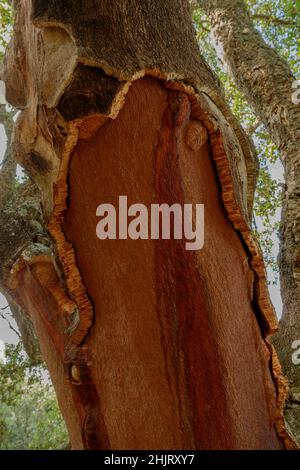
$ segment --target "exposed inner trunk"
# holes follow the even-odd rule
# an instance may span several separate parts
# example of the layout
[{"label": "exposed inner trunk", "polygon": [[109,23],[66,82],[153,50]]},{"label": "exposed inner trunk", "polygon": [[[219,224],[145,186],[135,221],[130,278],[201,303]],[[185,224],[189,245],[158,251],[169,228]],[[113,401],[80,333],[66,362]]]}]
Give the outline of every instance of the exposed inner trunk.
[{"label": "exposed inner trunk", "polygon": [[[169,90],[153,79],[141,79],[131,86],[124,106],[115,120],[107,120],[92,138],[79,142],[70,161],[69,174],[68,206],[63,226],[66,238],[74,248],[78,267],[95,311],[94,325],[85,343],[97,361],[91,361],[90,372],[98,395],[95,399],[95,417],[105,425],[103,445],[115,448],[281,448],[274,427],[275,388],[268,368],[269,354],[261,335],[251,303],[248,261],[242,242],[229,221],[221,200],[219,183],[210,153],[209,141],[203,144],[204,127],[191,117],[192,107],[187,94]],[[99,240],[96,236],[96,208],[101,203],[111,203],[117,207],[119,195],[128,195],[128,204],[143,203],[150,209],[150,203],[205,203],[205,244],[203,250],[187,252],[181,240]]]}]

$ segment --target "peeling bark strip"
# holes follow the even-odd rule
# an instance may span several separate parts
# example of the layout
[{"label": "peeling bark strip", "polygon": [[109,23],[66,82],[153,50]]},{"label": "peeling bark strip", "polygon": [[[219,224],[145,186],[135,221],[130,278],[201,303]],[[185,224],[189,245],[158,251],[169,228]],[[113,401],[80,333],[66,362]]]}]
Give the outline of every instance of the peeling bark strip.
[{"label": "peeling bark strip", "polygon": [[[188,2],[180,0],[59,2],[19,0],[14,37],[7,60],[6,79],[8,95],[14,105],[14,95],[23,109],[15,130],[14,149],[17,159],[24,164],[40,189],[48,228],[53,240],[53,248],[35,244],[17,257],[4,260],[7,267],[6,285],[14,299],[31,313],[69,431],[73,448],[152,449],[277,449],[294,446],[285,428],[282,413],[286,387],[275,353],[267,340],[277,327],[266,285],[265,272],[260,252],[249,227],[249,215],[255,182],[256,163],[243,133],[226,107],[214,77],[200,58],[190,21]],[[206,205],[206,243],[202,252],[187,252],[180,240],[99,241],[96,236],[96,208],[99,202],[115,202],[121,194],[127,194],[130,202],[200,202]],[[17,75],[26,77],[25,86],[15,89]],[[36,168],[36,154],[46,163]],[[21,65],[17,59],[21,52],[25,58]]]},{"label": "peeling bark strip", "polygon": [[280,153],[285,172],[286,186],[284,196],[281,224],[281,241],[279,261],[283,312],[280,331],[273,341],[278,350],[284,371],[291,383],[291,396],[286,411],[287,420],[295,436],[300,444],[300,404],[298,399],[300,388],[300,368],[292,362],[292,343],[300,337],[300,221],[300,106],[293,103],[292,98],[294,78],[288,65],[275,50],[266,44],[261,36],[254,28],[245,4],[243,0],[197,0],[209,18],[215,39],[222,48],[229,71],[238,87],[245,95],[260,121],[264,123]]}]

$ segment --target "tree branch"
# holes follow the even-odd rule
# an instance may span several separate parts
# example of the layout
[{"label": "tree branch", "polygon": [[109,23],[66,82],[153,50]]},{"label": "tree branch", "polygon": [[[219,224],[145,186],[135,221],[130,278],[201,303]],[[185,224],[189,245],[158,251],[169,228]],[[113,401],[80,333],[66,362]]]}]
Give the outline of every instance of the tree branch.
[{"label": "tree branch", "polygon": [[14,190],[15,186],[16,169],[17,165],[12,156],[11,151],[10,144],[13,126],[13,121],[14,111],[7,110],[5,105],[0,105],[0,122],[4,127],[7,138],[7,144],[4,156],[2,161],[0,164],[0,206],[2,207],[5,202],[10,199],[11,195]]},{"label": "tree branch", "polygon": [[[252,20],[255,20],[264,21],[270,24],[272,24],[278,26],[284,26],[288,27],[295,26],[297,25],[296,21],[288,19],[281,18],[271,15],[259,13],[255,13],[255,14],[250,15]],[[190,4],[191,8],[192,11],[197,9],[198,7],[203,8],[203,0],[190,0]]]},{"label": "tree branch", "polygon": [[256,119],[255,122],[246,129],[246,133],[250,136],[252,136],[252,134],[256,131],[258,127],[262,124],[260,119]]},{"label": "tree branch", "polygon": [[0,313],[0,317],[7,322],[10,329],[17,335],[20,340],[21,340],[21,336],[19,332],[14,328],[8,318],[1,312]]},{"label": "tree branch", "polygon": [[272,24],[279,26],[296,26],[296,22],[292,20],[284,19],[265,14],[254,14],[250,17],[254,20],[266,21],[267,23]]}]

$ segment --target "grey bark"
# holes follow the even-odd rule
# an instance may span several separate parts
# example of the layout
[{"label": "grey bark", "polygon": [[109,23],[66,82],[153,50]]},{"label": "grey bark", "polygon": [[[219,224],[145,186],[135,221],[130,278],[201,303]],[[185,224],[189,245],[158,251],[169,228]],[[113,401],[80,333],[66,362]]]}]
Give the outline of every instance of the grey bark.
[{"label": "grey bark", "polygon": [[21,339],[24,349],[28,356],[32,365],[37,365],[43,362],[42,356],[40,351],[39,342],[34,329],[34,326],[30,317],[24,310],[11,299],[9,297],[7,298],[9,305],[10,309],[15,320],[17,324],[21,337]]},{"label": "grey bark", "polygon": [[3,160],[0,165],[0,207],[7,203],[12,196],[15,186],[16,163],[11,155],[10,146],[9,144],[11,140],[13,125],[13,112],[5,110],[5,105],[0,105],[0,122],[4,127],[6,133],[7,139],[8,144],[7,144]]},{"label": "grey bark", "polygon": [[[16,179],[16,170],[17,164],[13,157],[10,144],[13,130],[13,118],[15,110],[7,110],[5,105],[0,105],[0,123],[4,125],[7,139],[7,144],[4,156],[0,168],[0,219],[2,224],[6,224],[6,229],[1,230],[0,243],[0,250],[6,251],[8,246],[7,241],[8,237],[13,238],[14,229],[16,226],[15,221],[19,220],[18,213],[27,214],[27,219],[33,227],[36,223],[31,218],[36,215],[36,210],[27,210],[24,204],[23,198],[24,194],[28,194],[28,188],[34,200],[36,199],[34,187],[33,183],[27,182],[17,186]],[[28,314],[10,298],[6,291],[2,288],[3,292],[8,302],[11,313],[17,324],[25,351],[33,364],[38,364],[42,362],[38,339],[35,333],[33,324]],[[24,230],[24,224],[21,224],[20,229]]]},{"label": "grey bark", "polygon": [[261,36],[255,29],[244,2],[240,0],[199,0],[198,3],[209,18],[215,40],[223,49],[224,57],[230,73],[240,91],[243,92],[259,119],[264,123],[280,153],[284,167],[285,185],[280,234],[281,243],[279,261],[283,314],[280,324],[280,332],[274,340],[285,372],[291,384],[290,401],[286,409],[286,418],[296,437],[300,442],[300,366],[292,363],[293,342],[300,339],[300,152],[300,107],[292,103],[292,85],[294,78],[287,63],[281,58],[277,52],[266,44]]}]

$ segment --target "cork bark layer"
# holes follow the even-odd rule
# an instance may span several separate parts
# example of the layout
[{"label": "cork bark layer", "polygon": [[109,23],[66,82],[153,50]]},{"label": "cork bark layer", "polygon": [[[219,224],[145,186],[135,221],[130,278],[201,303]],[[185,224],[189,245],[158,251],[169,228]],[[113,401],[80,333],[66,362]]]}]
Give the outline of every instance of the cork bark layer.
[{"label": "cork bark layer", "polygon": [[[260,251],[248,225],[256,174],[256,161],[241,129],[227,109],[215,78],[200,57],[194,38],[187,1],[122,2],[118,1],[52,2],[21,0],[18,5],[14,36],[6,62],[6,83],[9,100],[23,109],[15,128],[13,147],[17,160],[23,164],[40,189],[44,220],[52,242],[46,246],[34,240],[21,252],[4,260],[3,281],[11,296],[31,314],[69,432],[73,448],[96,449],[160,448],[165,449],[277,449],[295,447],[285,428],[282,412],[287,390],[276,355],[268,340],[278,327],[266,285],[265,271]],[[181,240],[98,240],[96,236],[96,207],[101,201],[116,204],[121,194],[127,195],[130,203],[205,203],[205,248],[198,252],[187,252]],[[17,88],[15,79],[18,75],[25,78]],[[20,64],[20,49],[24,55]]]},{"label": "cork bark layer", "polygon": [[300,189],[300,106],[293,103],[292,96],[294,78],[288,65],[271,47],[266,44],[261,36],[255,29],[249,16],[244,2],[240,0],[198,0],[199,4],[209,17],[216,42],[221,46],[230,73],[239,88],[244,94],[258,117],[268,130],[273,141],[279,150],[284,169],[286,182],[283,198],[283,205],[280,234],[281,240],[279,262],[283,312],[279,334],[274,339],[285,373],[291,383],[291,391],[289,403],[286,409],[286,418],[300,444],[300,404],[299,400],[300,384],[300,368],[292,360],[292,343],[300,338],[300,275]]}]

